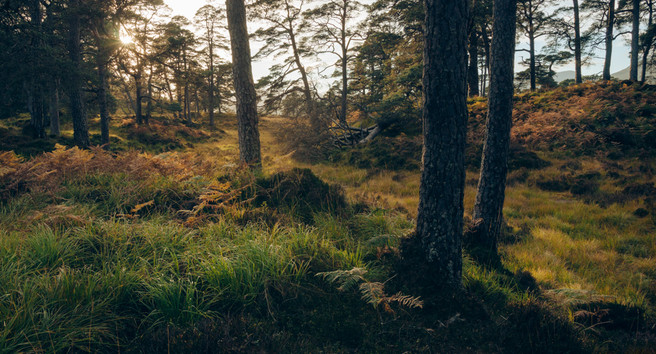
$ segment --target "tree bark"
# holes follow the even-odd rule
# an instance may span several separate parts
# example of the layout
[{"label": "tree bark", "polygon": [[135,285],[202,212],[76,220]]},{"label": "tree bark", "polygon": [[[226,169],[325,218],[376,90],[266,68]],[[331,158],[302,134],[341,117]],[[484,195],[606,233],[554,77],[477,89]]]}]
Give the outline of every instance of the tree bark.
[{"label": "tree bark", "polygon": [[226,0],[226,7],[233,62],[233,73],[237,112],[240,161],[256,168],[261,168],[261,158],[256,97],[251,65],[251,54],[249,44],[244,0]]},{"label": "tree bark", "polygon": [[[291,17],[288,15],[288,24],[289,26],[287,30],[290,40],[291,47],[293,52],[294,59],[296,66],[299,71],[303,85],[303,92],[306,102],[306,113],[311,124],[313,130],[317,131],[321,130],[319,118],[316,114],[315,104],[313,99],[308,77],[305,68],[302,64],[298,47]],[[289,5],[287,2],[287,11],[289,14]]]},{"label": "tree bark", "polygon": [[468,95],[471,97],[479,95],[478,83],[479,79],[478,74],[478,34],[476,30],[472,29],[469,38],[469,55],[468,78],[468,83],[469,91]]},{"label": "tree bark", "polygon": [[480,91],[481,96],[487,96],[487,83],[488,75],[490,67],[490,42],[489,37],[485,26],[481,29],[481,33],[483,40],[485,56],[485,63],[483,76],[483,80],[481,80],[481,84],[482,88]]},{"label": "tree bark", "polygon": [[347,11],[348,3],[347,1],[343,1],[343,12],[341,15],[341,51],[342,49],[341,58],[342,84],[341,106],[340,113],[340,120],[342,125],[348,126],[347,121],[347,103],[348,81],[348,76],[347,72],[348,64],[348,52],[346,34]]},{"label": "tree bark", "polygon": [[146,125],[149,125],[150,118],[152,117],[153,105],[153,87],[152,82],[154,74],[154,68],[151,62],[149,69],[149,74],[147,82],[147,93],[146,114],[144,120]]},{"label": "tree bark", "polygon": [[529,51],[530,61],[529,65],[530,71],[530,90],[535,91],[537,87],[536,81],[536,69],[535,46],[535,39],[533,29],[533,24],[531,19],[529,25],[530,30],[529,37]]},{"label": "tree bark", "polygon": [[639,26],[640,0],[632,0],[632,23],[631,46],[630,76],[629,79],[632,81],[638,81],[638,69],[639,31]]},{"label": "tree bark", "polygon": [[46,115],[44,102],[45,98],[42,85],[38,78],[38,73],[37,76],[30,79],[29,84],[26,84],[28,105],[28,110],[30,114],[30,124],[29,122],[30,129],[29,131],[31,136],[36,139],[42,139],[46,137],[45,128],[45,121]]},{"label": "tree bark", "polygon": [[465,171],[464,159],[467,117],[466,94],[468,0],[425,0],[426,19],[425,24],[423,88],[424,92],[423,117],[423,133],[424,139],[423,160],[416,234],[424,252],[425,260],[432,271],[430,275],[435,283],[459,287],[461,283],[462,269],[461,243],[463,223],[463,206]]},{"label": "tree bark", "polygon": [[27,93],[27,104],[30,115],[30,132],[33,138],[41,139],[46,137],[45,128],[45,120],[46,116],[45,107],[45,94],[43,85],[44,77],[43,73],[44,71],[43,55],[41,52],[44,46],[44,42],[41,36],[42,28],[42,11],[40,0],[32,0],[30,4],[30,13],[32,29],[32,35],[31,44],[33,51],[27,60],[32,61],[31,68],[32,72],[25,86]]},{"label": "tree bark", "polygon": [[615,0],[609,0],[608,18],[607,20],[605,40],[605,56],[603,72],[602,76],[603,80],[610,80],[611,78],[610,68],[611,62],[612,53],[613,35],[613,30],[615,19]]},{"label": "tree bark", "polygon": [[71,62],[71,70],[69,79],[67,81],[68,94],[70,102],[70,108],[73,122],[74,136],[74,141],[77,146],[81,148],[86,148],[89,146],[88,123],[84,103],[83,89],[82,88],[83,83],[81,61],[82,63],[81,49],[80,26],[80,0],[71,0],[69,9],[68,20],[69,24],[68,43],[69,58]]},{"label": "tree bark", "polygon": [[97,69],[99,82],[98,93],[100,116],[101,140],[101,145],[108,149],[110,143],[109,136],[109,124],[110,118],[107,97],[107,60],[99,54],[99,58],[97,64]]},{"label": "tree bark", "polygon": [[135,114],[136,122],[139,126],[143,124],[142,105],[143,96],[142,91],[141,79],[140,75],[135,75]]},{"label": "tree bark", "polygon": [[647,30],[645,34],[643,39],[643,43],[642,47],[643,51],[641,67],[642,67],[641,73],[641,77],[640,81],[643,85],[646,81],[646,77],[648,57],[652,46],[653,38],[653,31],[651,30],[653,23],[653,6],[651,0],[648,3],[649,10],[648,17]]},{"label": "tree bark", "polygon": [[208,96],[209,124],[213,128],[215,124],[214,119],[214,75],[215,77],[214,68],[214,58],[213,47],[214,45],[213,38],[210,34],[208,37],[209,55],[209,67],[210,71]]},{"label": "tree bark", "polygon": [[50,127],[50,134],[57,137],[61,135],[60,127],[59,104],[59,92],[57,80],[53,80],[50,90],[50,105],[49,109]]},{"label": "tree bark", "polygon": [[483,153],[482,163],[473,217],[479,231],[481,246],[496,255],[497,251],[497,241],[500,234],[503,217],[502,212],[505,195],[505,188],[510,138],[510,131],[512,123],[513,77],[516,11],[516,0],[494,0],[493,15],[494,19],[492,45],[492,54],[489,97],[488,102],[487,133]]},{"label": "tree bark", "polygon": [[574,20],[575,39],[574,43],[575,51],[575,82],[578,84],[582,83],[582,68],[581,70],[582,62],[582,56],[580,27],[579,8],[579,4],[578,0],[573,0]]}]

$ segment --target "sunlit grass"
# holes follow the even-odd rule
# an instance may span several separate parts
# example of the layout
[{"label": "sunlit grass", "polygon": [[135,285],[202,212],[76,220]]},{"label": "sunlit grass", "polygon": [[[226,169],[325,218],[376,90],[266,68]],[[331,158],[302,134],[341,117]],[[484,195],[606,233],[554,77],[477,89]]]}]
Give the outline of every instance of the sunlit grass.
[{"label": "sunlit grass", "polygon": [[[350,204],[363,204],[346,216],[325,211],[314,213],[308,225],[292,218],[269,221],[248,220],[245,208],[231,207],[194,225],[185,224],[183,210],[192,208],[211,182],[226,176],[238,166],[237,135],[231,120],[220,138],[195,144],[191,152],[215,166],[193,177],[151,175],[139,179],[122,172],[95,173],[67,179],[52,190],[22,191],[0,205],[0,319],[0,351],[10,352],[79,350],[84,351],[114,351],[119,337],[139,340],[153,333],[176,327],[193,328],[207,320],[250,311],[274,318],[275,306],[300,297],[326,296],[313,274],[337,269],[368,268],[373,281],[389,281],[390,273],[377,257],[384,247],[398,248],[401,238],[413,231],[418,204],[420,171],[366,169],[324,161],[311,164],[296,162],[282,147],[270,127],[274,122],[263,118],[262,141],[265,176],[296,167],[309,168],[323,180],[342,186]],[[621,194],[628,185],[654,183],[653,174],[644,172],[654,161],[621,160],[619,172],[608,170],[605,160],[595,157],[575,158],[555,152],[538,153],[553,164],[516,180],[507,190],[504,213],[509,230],[500,244],[503,267],[511,272],[487,269],[466,257],[463,276],[465,289],[494,309],[504,309],[507,304],[532,304],[540,296],[520,287],[512,274],[527,270],[555,306],[601,299],[636,306],[653,314],[656,270],[656,235],[653,215],[639,217],[633,212],[646,206],[644,198],[622,199]],[[465,194],[465,216],[470,216],[474,203],[477,173],[468,170]],[[570,188],[578,176],[590,173],[595,184],[589,194],[575,195]],[[560,181],[565,176],[563,190],[544,188],[544,182]],[[134,207],[152,201],[149,205],[133,213]]]}]

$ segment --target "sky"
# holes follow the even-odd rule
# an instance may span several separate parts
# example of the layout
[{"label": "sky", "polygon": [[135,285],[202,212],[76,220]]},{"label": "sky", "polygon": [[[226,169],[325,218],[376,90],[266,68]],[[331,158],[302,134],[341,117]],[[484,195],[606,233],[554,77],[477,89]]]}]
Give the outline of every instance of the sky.
[{"label": "sky", "polygon": [[[165,3],[171,8],[174,15],[182,15],[192,20],[197,10],[201,7],[209,3],[216,5],[223,5],[225,1],[221,0],[165,0]],[[614,41],[613,46],[613,52],[611,64],[611,73],[619,71],[629,66],[629,47],[626,40],[621,37]],[[597,58],[593,59],[592,64],[584,67],[582,69],[584,75],[600,74],[603,68],[603,50],[599,50],[596,54]],[[253,63],[253,72],[255,80],[267,74],[268,68],[272,63],[268,63],[264,61]],[[574,70],[574,62],[555,68],[555,71],[565,71]],[[517,52],[516,63],[520,62],[522,56],[526,57],[527,52]],[[516,64],[515,71],[520,71],[526,68]],[[517,44],[517,48],[523,48],[528,46],[521,42]],[[257,43],[252,43],[252,52],[256,52]],[[545,43],[537,43],[539,49]]]}]

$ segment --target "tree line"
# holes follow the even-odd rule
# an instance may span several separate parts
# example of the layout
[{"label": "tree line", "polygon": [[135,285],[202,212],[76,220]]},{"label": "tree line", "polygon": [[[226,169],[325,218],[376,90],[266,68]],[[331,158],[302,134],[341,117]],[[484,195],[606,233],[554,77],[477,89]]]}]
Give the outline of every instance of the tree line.
[{"label": "tree line", "polygon": [[208,4],[198,10],[192,22],[181,16],[169,16],[162,0],[112,0],[108,1],[54,0],[9,1],[3,1],[0,12],[0,44],[4,69],[0,75],[2,86],[0,116],[7,117],[26,110],[30,115],[30,123],[25,131],[37,138],[45,137],[48,124],[51,135],[60,135],[60,113],[65,110],[73,121],[75,145],[89,147],[88,116],[100,116],[101,144],[109,144],[109,123],[112,114],[121,109],[125,115],[133,115],[137,124],[146,124],[156,110],[169,113],[191,124],[205,112],[209,117],[209,125],[214,126],[214,113],[223,111],[233,95],[231,65],[226,55],[220,56],[229,48],[222,29],[226,26],[225,10]]},{"label": "tree line", "polygon": [[[89,147],[88,117],[90,111],[100,116],[101,144],[108,144],[110,114],[127,105],[132,110],[137,124],[147,124],[154,110],[167,111],[191,125],[206,111],[211,126],[231,96],[235,97],[238,124],[240,161],[259,169],[261,163],[258,121],[257,87],[265,110],[300,115],[311,128],[322,129],[339,126],[349,129],[349,114],[358,114],[361,120],[374,122],[377,128],[365,131],[373,134],[389,127],[421,122],[424,142],[420,200],[414,241],[430,271],[424,273],[428,282],[455,285],[461,282],[465,167],[464,162],[468,95],[488,95],[487,131],[471,231],[490,259],[496,256],[496,241],[501,230],[511,122],[516,32],[529,39],[527,71],[518,73],[518,79],[528,78],[530,90],[551,85],[544,73],[555,65],[573,59],[576,83],[582,81],[581,67],[590,57],[589,49],[604,42],[606,54],[603,78],[608,79],[612,41],[631,25],[631,80],[638,81],[638,56],[642,54],[642,81],[649,61],[653,39],[652,2],[573,1],[571,6],[543,0],[378,0],[366,6],[355,0],[330,0],[314,3],[298,0],[257,0],[246,6],[244,0],[226,0],[225,9],[209,4],[198,10],[192,22],[181,16],[166,16],[162,0],[41,0],[19,1],[4,0],[0,17],[2,57],[2,115],[14,114],[25,106],[31,117],[28,132],[36,138],[45,137],[47,122],[53,135],[59,134],[60,99],[64,96],[73,124],[75,145]],[[254,57],[276,56],[280,59],[256,85],[253,79],[247,15],[263,23],[252,34],[264,43]],[[336,59],[328,75],[336,78],[326,91],[318,90],[317,76],[310,76],[311,59],[323,53]],[[536,39],[543,36],[550,39],[549,52],[536,54]],[[230,44],[232,62],[220,56]],[[647,19],[647,30],[640,33],[640,23]],[[224,37],[226,26],[230,39]]]},{"label": "tree line", "polygon": [[[229,55],[225,4],[211,3],[199,9],[193,19],[172,15],[161,0],[32,0],[26,1],[4,0],[0,8],[0,43],[3,66],[0,117],[8,117],[22,111],[28,111],[31,118],[28,133],[37,138],[60,134],[60,115],[63,110],[73,122],[75,143],[83,148],[89,145],[88,116],[100,116],[100,144],[109,144],[109,120],[117,111],[134,117],[137,124],[147,124],[154,111],[171,114],[190,125],[207,116],[207,124],[214,127],[216,115],[234,103],[232,66]],[[376,0],[365,4],[356,0],[254,0],[246,3],[247,19],[256,25],[251,35],[260,43],[252,58],[269,64],[269,73],[255,83],[261,110],[304,119],[314,133],[332,126],[358,131],[361,138],[354,143],[369,141],[382,130],[395,126],[400,129],[416,126],[421,120],[423,48],[425,9],[421,0]],[[516,9],[516,30],[522,44],[516,49],[526,69],[517,73],[514,84],[534,90],[555,85],[553,67],[573,63],[576,84],[583,81],[581,68],[592,60],[596,50],[605,49],[602,79],[609,80],[613,41],[626,33],[631,39],[631,80],[644,81],[654,58],[652,47],[654,41],[653,4],[650,0],[570,0],[519,0]],[[490,92],[491,44],[494,38],[492,0],[470,0],[467,22],[467,80],[468,96],[486,95]],[[348,119],[353,115],[372,126],[367,130],[358,130],[349,126]],[[535,42],[540,40],[547,43],[539,52]],[[322,62],[334,60],[330,66]]]}]

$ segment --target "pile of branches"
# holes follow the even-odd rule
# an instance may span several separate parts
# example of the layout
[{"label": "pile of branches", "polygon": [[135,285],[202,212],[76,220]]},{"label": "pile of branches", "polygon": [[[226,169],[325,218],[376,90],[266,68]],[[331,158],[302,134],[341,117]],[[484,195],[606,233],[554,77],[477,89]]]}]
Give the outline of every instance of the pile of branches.
[{"label": "pile of branches", "polygon": [[359,128],[351,127],[346,124],[338,124],[328,128],[332,136],[334,145],[339,148],[350,146],[354,146],[359,144],[366,143],[372,140],[383,130],[378,124],[367,128]]}]

